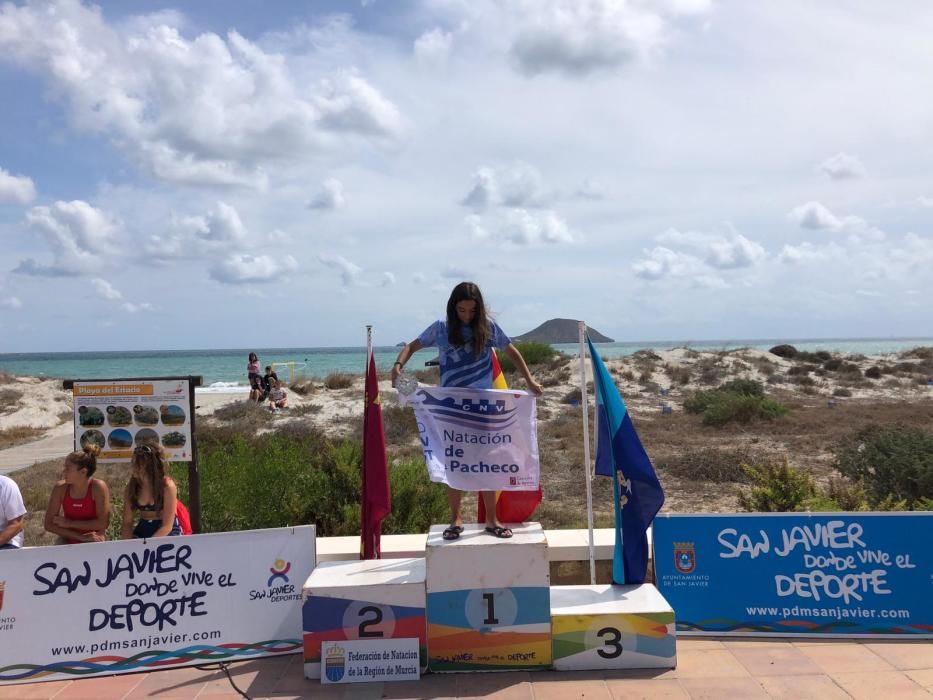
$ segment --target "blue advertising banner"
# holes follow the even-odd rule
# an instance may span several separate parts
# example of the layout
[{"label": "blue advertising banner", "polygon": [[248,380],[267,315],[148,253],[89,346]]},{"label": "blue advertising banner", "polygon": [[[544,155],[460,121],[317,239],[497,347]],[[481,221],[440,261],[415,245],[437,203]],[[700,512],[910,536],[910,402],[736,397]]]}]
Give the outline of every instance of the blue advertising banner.
[{"label": "blue advertising banner", "polygon": [[933,638],[933,512],[917,513],[758,514],[658,515],[653,524],[654,558],[658,589],[674,609],[678,632],[712,634],[842,636]]}]

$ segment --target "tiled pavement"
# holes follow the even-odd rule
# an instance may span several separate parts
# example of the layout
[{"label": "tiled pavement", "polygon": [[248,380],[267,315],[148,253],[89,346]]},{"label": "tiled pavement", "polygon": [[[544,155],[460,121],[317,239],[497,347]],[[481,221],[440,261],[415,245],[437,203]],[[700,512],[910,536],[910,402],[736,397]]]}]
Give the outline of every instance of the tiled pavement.
[{"label": "tiled pavement", "polygon": [[[669,671],[607,672],[525,672],[427,675],[417,682],[325,686],[303,679],[301,655],[242,662],[229,666],[235,684],[251,698],[389,700],[408,698],[493,698],[497,700],[620,700],[624,698],[772,698],[833,700],[839,698],[896,700],[933,697],[933,641],[892,642],[802,641],[693,638],[678,638],[678,669]],[[156,672],[77,680],[0,687],[0,699],[110,700],[138,698],[231,700],[240,698],[221,671],[184,668]]]}]

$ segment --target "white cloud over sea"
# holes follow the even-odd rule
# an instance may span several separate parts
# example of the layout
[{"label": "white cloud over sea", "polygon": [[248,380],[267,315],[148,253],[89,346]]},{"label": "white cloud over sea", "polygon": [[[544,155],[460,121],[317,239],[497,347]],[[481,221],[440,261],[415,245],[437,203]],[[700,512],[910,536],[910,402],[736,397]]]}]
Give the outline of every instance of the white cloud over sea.
[{"label": "white cloud over sea", "polygon": [[[241,5],[147,2],[145,13],[118,1],[20,0],[0,5],[0,90],[18,99],[0,112],[0,230],[6,254],[0,273],[0,323],[11,329],[9,351],[264,346],[274,326],[277,346],[357,344],[364,324],[374,324],[377,344],[409,339],[442,312],[449,288],[463,277],[476,278],[505,330],[517,335],[552,317],[580,318],[616,339],[919,335],[933,324],[933,196],[928,177],[933,99],[928,86],[933,9],[920,0],[909,0],[894,14],[865,5],[840,7],[795,1],[749,5],[738,0],[400,0],[396,2]],[[88,336],[86,319],[97,308],[108,317]]]}]

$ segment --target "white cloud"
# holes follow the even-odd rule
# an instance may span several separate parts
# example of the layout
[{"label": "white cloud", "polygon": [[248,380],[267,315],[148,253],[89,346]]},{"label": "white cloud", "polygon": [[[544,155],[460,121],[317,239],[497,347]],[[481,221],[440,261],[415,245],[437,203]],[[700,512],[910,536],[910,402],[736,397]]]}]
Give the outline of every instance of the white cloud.
[{"label": "white cloud", "polygon": [[0,306],[13,309],[17,309],[23,307],[22,301],[18,297],[14,296],[9,296],[7,297],[0,297]]},{"label": "white cloud", "polygon": [[316,194],[308,205],[310,209],[329,210],[334,210],[344,207],[346,203],[346,199],[341,181],[335,178],[329,178],[322,183],[320,191]]},{"label": "white cloud", "polygon": [[844,152],[840,152],[822,161],[820,168],[821,172],[831,179],[838,180],[855,179],[865,177],[867,173],[865,168],[858,158]]},{"label": "white cloud", "polygon": [[789,264],[793,264],[810,261],[819,261],[827,259],[829,251],[827,247],[818,247],[809,242],[805,242],[798,246],[785,245],[778,257],[779,262]]},{"label": "white cloud", "polygon": [[70,202],[57,201],[51,207],[43,206],[34,207],[26,214],[26,220],[30,228],[43,236],[52,252],[53,260],[52,265],[44,265],[33,259],[24,259],[14,271],[25,274],[51,276],[78,276],[90,273],[102,267],[107,257],[112,256],[115,251],[118,225],[111,215],[81,200],[75,200]]},{"label": "white cloud", "polygon": [[0,203],[27,204],[35,199],[36,195],[36,190],[33,182],[29,177],[13,175],[0,166]]},{"label": "white cloud", "polygon": [[924,207],[933,207],[933,197],[920,196],[916,199],[920,205]]},{"label": "white cloud", "polygon": [[153,310],[154,307],[148,302],[135,303],[129,302],[125,302],[120,306],[129,313],[134,314],[144,311],[148,311]]},{"label": "white cloud", "polygon": [[394,286],[396,283],[396,276],[392,272],[386,271],[382,273],[382,279],[380,285],[381,287]]},{"label": "white cloud", "polygon": [[441,65],[446,63],[451,50],[453,38],[452,33],[444,31],[438,27],[426,32],[416,39],[413,45],[414,55],[419,62],[429,65]]},{"label": "white cloud", "polygon": [[175,25],[177,13],[148,14],[117,26],[108,24],[98,8],[70,0],[55,3],[5,4],[0,11],[0,54],[44,75],[69,104],[73,121],[81,129],[106,135],[156,176],[177,183],[264,186],[267,180],[263,166],[284,160],[297,162],[312,153],[342,145],[343,137],[395,138],[402,130],[402,118],[396,106],[353,69],[336,69],[320,75],[296,77],[284,55],[267,52],[232,29],[224,38],[208,31],[187,39]]},{"label": "white cloud", "polygon": [[716,290],[717,289],[729,289],[730,285],[720,277],[711,275],[697,275],[691,279],[691,286],[695,288]]},{"label": "white cloud", "polygon": [[121,292],[113,287],[109,282],[101,278],[92,278],[90,281],[95,290],[100,298],[107,300],[120,300],[124,297]]},{"label": "white cloud", "polygon": [[363,270],[360,266],[339,255],[321,254],[318,257],[321,262],[332,269],[337,270],[340,274],[342,283],[346,287],[350,287],[355,285],[359,276]]},{"label": "white cloud", "polygon": [[279,260],[267,255],[234,254],[214,264],[210,270],[210,277],[219,282],[230,284],[270,283],[283,281],[287,274],[297,269],[297,261],[289,255]]},{"label": "white cloud", "polygon": [[150,235],[143,245],[144,255],[157,262],[162,262],[175,259],[196,259],[210,254],[223,253],[243,248],[249,238],[249,232],[235,207],[222,201],[217,201],[213,209],[202,215],[180,215],[173,213],[170,217],[164,233]]},{"label": "white cloud", "polygon": [[789,218],[803,228],[815,230],[839,231],[843,225],[842,220],[833,214],[828,208],[816,201],[811,201],[796,207],[788,214]]},{"label": "white cloud", "polygon": [[643,251],[645,257],[633,263],[632,268],[635,275],[646,280],[659,280],[669,277],[683,277],[698,273],[702,265],[696,257],[688,254],[677,252],[663,246],[657,246],[649,250]]},{"label": "white cloud", "polygon": [[572,243],[576,239],[567,224],[556,212],[549,210],[533,212],[523,209],[514,209],[507,212],[506,219],[500,231],[499,235],[506,240],[519,246],[534,245],[541,243]]},{"label": "white cloud", "polygon": [[473,187],[461,201],[463,205],[470,207],[479,213],[494,205],[509,207],[545,206],[546,200],[542,187],[541,176],[537,169],[523,162],[516,162],[511,164],[497,167],[485,166],[478,169],[473,176]]},{"label": "white cloud", "polygon": [[614,69],[652,54],[665,43],[670,22],[682,15],[703,13],[710,7],[710,2],[633,2],[626,0],[527,0],[509,5],[517,26],[510,52],[515,66],[526,75],[554,72],[577,76],[600,70]]},{"label": "white cloud", "polygon": [[735,234],[728,239],[724,238],[710,242],[705,260],[712,268],[725,269],[751,267],[766,257],[765,250],[761,245],[746,238],[740,234]]},{"label": "white cloud", "polygon": [[486,240],[490,238],[492,234],[490,232],[485,226],[482,217],[476,214],[472,214],[465,217],[464,222],[468,230],[470,237],[475,240]]},{"label": "white cloud", "polygon": [[882,294],[876,290],[872,290],[856,289],[855,292],[856,295],[867,298],[878,298],[882,296]]},{"label": "white cloud", "polygon": [[574,193],[576,197],[586,200],[597,201],[605,200],[607,197],[605,187],[599,182],[587,177]]}]

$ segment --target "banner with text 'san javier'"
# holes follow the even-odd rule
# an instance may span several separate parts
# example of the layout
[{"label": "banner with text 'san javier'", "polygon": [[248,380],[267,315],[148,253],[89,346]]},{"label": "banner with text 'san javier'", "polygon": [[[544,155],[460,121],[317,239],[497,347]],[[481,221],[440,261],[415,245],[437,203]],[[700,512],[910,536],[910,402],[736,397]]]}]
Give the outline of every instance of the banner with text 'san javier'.
[{"label": "banner with text 'san javier'", "polygon": [[689,515],[661,514],[654,520],[653,535],[657,588],[674,608],[678,633],[759,635],[933,638],[933,513],[884,513]]},{"label": "banner with text 'san javier'", "polygon": [[400,396],[400,401],[413,407],[430,479],[459,490],[478,491],[525,491],[538,489],[540,472],[537,438],[535,397],[523,391],[422,387],[408,397]]},{"label": "banner with text 'san javier'", "polygon": [[0,684],[79,678],[300,652],[302,648],[301,589],[315,562],[315,526],[96,543],[59,547],[37,547],[3,552],[0,580]]}]

